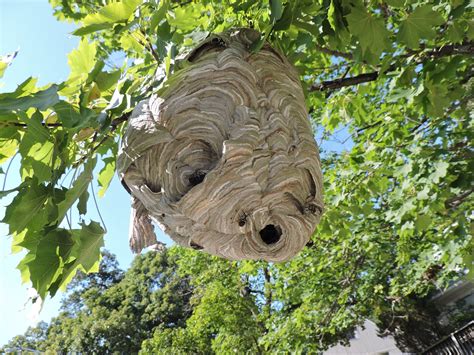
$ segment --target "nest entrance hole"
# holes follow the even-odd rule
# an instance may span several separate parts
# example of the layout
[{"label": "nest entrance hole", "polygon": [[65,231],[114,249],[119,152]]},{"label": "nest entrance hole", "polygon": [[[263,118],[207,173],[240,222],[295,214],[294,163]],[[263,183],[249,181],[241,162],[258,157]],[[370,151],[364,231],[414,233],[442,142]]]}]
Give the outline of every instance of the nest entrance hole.
[{"label": "nest entrance hole", "polygon": [[272,224],[268,224],[270,225],[265,226],[259,233],[262,240],[265,244],[269,245],[277,243],[279,241],[282,234],[281,228]]},{"label": "nest entrance hole", "polygon": [[202,171],[198,170],[193,173],[193,174],[189,176],[188,180],[190,185],[193,187],[203,182],[204,179],[206,175],[206,173]]}]

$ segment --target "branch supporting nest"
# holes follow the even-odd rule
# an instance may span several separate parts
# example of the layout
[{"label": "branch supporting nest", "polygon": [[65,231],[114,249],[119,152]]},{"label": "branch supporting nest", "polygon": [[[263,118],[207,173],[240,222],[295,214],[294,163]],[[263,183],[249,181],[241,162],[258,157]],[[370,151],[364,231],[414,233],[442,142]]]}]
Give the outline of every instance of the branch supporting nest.
[{"label": "branch supporting nest", "polygon": [[[384,71],[375,71],[351,77],[345,77],[313,84],[308,91],[314,92],[317,91],[328,91],[340,89],[344,87],[352,86],[377,80],[379,76],[386,73],[397,69],[403,65],[401,64],[394,64]],[[467,42],[462,44],[454,44],[436,48],[428,51],[411,51],[398,57],[400,59],[412,56],[419,56],[422,58],[415,64],[422,64],[431,59],[435,59],[448,56],[457,55],[474,55],[474,42]]]}]

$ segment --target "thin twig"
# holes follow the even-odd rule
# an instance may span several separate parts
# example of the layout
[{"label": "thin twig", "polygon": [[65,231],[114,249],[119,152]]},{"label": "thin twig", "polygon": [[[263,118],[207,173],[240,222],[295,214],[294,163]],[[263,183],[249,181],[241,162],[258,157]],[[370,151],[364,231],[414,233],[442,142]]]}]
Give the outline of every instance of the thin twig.
[{"label": "thin twig", "polygon": [[384,120],[379,120],[373,123],[360,128],[356,130],[356,133],[357,135],[368,129],[376,126],[382,123],[383,121]]},{"label": "thin twig", "polygon": [[4,182],[3,183],[2,190],[5,190],[7,179],[7,175],[8,177],[9,170],[13,161],[16,157],[18,154],[18,152],[16,152],[10,160],[7,166],[7,168],[5,172]]},{"label": "thin twig", "polygon": [[71,222],[67,213],[65,215],[66,220],[70,230],[72,229],[72,227]]},{"label": "thin twig", "polygon": [[[13,122],[5,121],[7,122],[3,122],[6,126],[10,126],[9,125],[18,127],[27,128],[28,126],[27,124],[19,122]],[[41,123],[44,127],[62,127],[62,124],[60,123],[43,123],[45,122]]]},{"label": "thin twig", "polygon": [[[73,165],[78,166],[81,164],[99,148],[106,140],[110,138],[109,134],[114,132],[120,124],[127,121],[131,115],[132,111],[131,111],[121,115],[121,116],[113,120],[110,125],[110,129],[102,138],[98,143],[91,148],[89,152],[83,156]],[[91,144],[97,143],[96,142],[98,136],[96,131],[95,134],[92,140]]]},{"label": "thin twig", "polygon": [[[71,189],[74,182],[76,178],[78,170],[78,168],[74,169],[74,172],[69,185],[69,190]],[[69,218],[68,220],[67,211],[66,214],[66,218],[69,225],[69,228],[72,229],[72,207],[69,211],[70,213]]]},{"label": "thin twig", "polygon": [[315,48],[324,53],[327,54],[338,57],[341,57],[349,60],[353,59],[353,55],[351,53],[347,53],[335,50],[330,49],[319,45],[315,44]]},{"label": "thin twig", "polygon": [[141,41],[137,39],[141,44],[147,48],[150,53],[154,58],[157,62],[160,62],[160,58],[153,47],[153,46],[147,37],[147,36],[146,32],[142,29],[140,27],[140,33],[144,36],[146,43],[144,43]]}]

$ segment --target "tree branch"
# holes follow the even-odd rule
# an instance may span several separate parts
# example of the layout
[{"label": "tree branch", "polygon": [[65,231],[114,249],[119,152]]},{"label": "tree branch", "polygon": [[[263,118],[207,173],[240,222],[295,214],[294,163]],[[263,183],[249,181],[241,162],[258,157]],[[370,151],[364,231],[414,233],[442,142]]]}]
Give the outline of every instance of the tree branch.
[{"label": "tree branch", "polygon": [[[309,92],[319,91],[336,90],[344,87],[356,85],[377,80],[380,75],[396,69],[402,65],[400,64],[392,64],[389,68],[383,71],[377,71],[366,73],[351,77],[345,78],[344,77],[311,85]],[[470,41],[460,44],[453,44],[435,48],[426,52],[422,51],[411,51],[398,57],[400,58],[404,58],[415,55],[419,55],[423,58],[415,64],[421,64],[427,60],[460,54],[474,54],[474,42]]]},{"label": "tree branch", "polygon": [[[5,125],[7,126],[9,125],[17,127],[27,128],[29,126],[25,123],[18,122],[14,122],[4,121]],[[44,123],[43,121],[42,125],[45,127],[60,127],[63,125],[60,123]]]},{"label": "tree branch", "polygon": [[140,31],[145,38],[145,39],[147,42],[148,48],[150,52],[154,58],[159,64],[160,60],[160,59],[158,54],[153,47],[153,46],[147,35],[147,33],[141,28],[140,27]]},{"label": "tree branch", "polygon": [[93,138],[91,143],[93,146],[92,147],[88,153],[80,158],[77,162],[72,165],[77,166],[81,164],[99,148],[106,140],[110,138],[109,134],[114,132],[120,124],[127,121],[133,112],[131,111],[121,115],[121,116],[113,120],[110,125],[110,129],[109,132],[105,133],[101,140],[95,145],[93,145],[95,143],[98,137],[97,132],[96,133]]},{"label": "tree branch", "polygon": [[115,119],[111,122],[111,131],[115,130],[121,123],[128,121],[132,113],[132,111],[131,111],[121,115],[121,116]]},{"label": "tree branch", "polygon": [[[132,112],[133,111],[131,111],[121,115],[121,116],[113,120],[110,125],[110,131],[107,133],[110,133],[114,132],[119,125],[124,122],[128,120]],[[98,143],[97,145],[93,147],[90,153],[92,153],[96,151],[100,146],[102,144],[109,138],[109,134],[106,134]]]},{"label": "tree branch", "polygon": [[471,189],[459,195],[446,200],[445,203],[445,207],[448,208],[455,208],[457,207],[464,202],[465,199],[471,195],[474,191],[474,189]]},{"label": "tree branch", "polygon": [[372,128],[379,125],[383,122],[383,120],[379,120],[375,122],[365,126],[357,129],[356,132],[357,136],[358,135],[364,131],[368,129]]},{"label": "tree branch", "polygon": [[309,91],[313,92],[314,91],[323,91],[330,90],[339,89],[343,87],[356,85],[367,82],[374,81],[378,78],[380,72],[373,72],[369,73],[361,74],[353,77],[341,78],[329,81],[324,81],[318,84],[314,84],[311,86]]},{"label": "tree branch", "polygon": [[341,57],[349,60],[353,59],[353,55],[350,53],[341,52],[339,51],[330,49],[316,44],[315,47],[315,48],[324,53],[327,54],[338,57]]}]

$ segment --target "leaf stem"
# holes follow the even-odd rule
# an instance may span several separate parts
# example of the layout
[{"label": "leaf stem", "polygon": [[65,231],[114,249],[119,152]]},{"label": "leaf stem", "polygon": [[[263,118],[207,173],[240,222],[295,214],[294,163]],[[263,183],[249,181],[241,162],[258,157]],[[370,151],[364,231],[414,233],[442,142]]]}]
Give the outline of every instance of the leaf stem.
[{"label": "leaf stem", "polygon": [[5,190],[7,179],[7,175],[8,177],[9,170],[13,161],[16,157],[18,154],[18,152],[13,155],[13,156],[10,160],[7,166],[7,168],[5,172],[4,182],[3,183],[2,190]]},{"label": "leaf stem", "polygon": [[104,226],[104,232],[107,233],[107,229],[106,225],[102,216],[99,208],[98,205],[95,195],[94,186],[93,188],[93,183],[90,184],[91,187],[93,200],[98,214],[103,226]]}]

